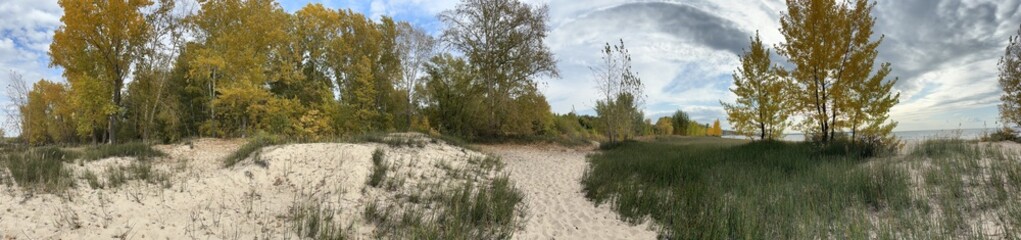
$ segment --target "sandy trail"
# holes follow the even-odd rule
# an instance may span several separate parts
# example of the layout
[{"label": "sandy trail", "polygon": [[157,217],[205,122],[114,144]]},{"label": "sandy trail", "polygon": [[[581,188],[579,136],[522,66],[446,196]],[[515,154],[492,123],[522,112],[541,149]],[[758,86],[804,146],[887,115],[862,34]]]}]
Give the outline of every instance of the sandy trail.
[{"label": "sandy trail", "polygon": [[596,206],[584,197],[580,180],[587,166],[586,156],[591,150],[578,150],[558,147],[536,146],[481,146],[483,151],[501,157],[506,166],[505,172],[509,173],[512,180],[525,194],[524,202],[526,210],[524,229],[513,236],[518,239],[656,239],[656,233],[649,230],[648,223],[633,226],[621,221],[616,213],[606,205]]}]

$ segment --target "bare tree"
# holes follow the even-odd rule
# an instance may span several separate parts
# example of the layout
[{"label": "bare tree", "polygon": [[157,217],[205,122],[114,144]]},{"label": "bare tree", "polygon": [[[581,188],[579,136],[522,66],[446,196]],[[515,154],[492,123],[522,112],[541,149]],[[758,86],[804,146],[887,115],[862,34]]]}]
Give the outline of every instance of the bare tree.
[{"label": "bare tree", "polygon": [[3,129],[7,132],[6,130],[14,130],[10,133],[20,133],[22,129],[22,120],[20,110],[27,105],[27,96],[30,90],[28,83],[24,80],[22,75],[13,70],[9,71],[9,80],[10,84],[7,87],[6,92],[7,96],[10,101],[9,105],[4,107],[4,111],[8,120],[4,124]]},{"label": "bare tree", "polygon": [[407,22],[400,22],[397,26],[397,49],[401,64],[401,69],[403,78],[398,87],[406,93],[408,104],[406,115],[408,127],[411,125],[412,117],[417,106],[415,89],[417,79],[419,78],[418,74],[423,68],[426,62],[436,54],[436,40],[423,29],[419,27],[414,26]]},{"label": "bare tree", "polygon": [[596,111],[604,127],[610,142],[625,140],[634,135],[636,120],[640,122],[643,116],[638,109],[644,102],[644,87],[639,77],[631,69],[631,59],[629,51],[624,46],[623,40],[620,40],[620,45],[611,45],[607,43],[601,52],[603,54],[601,66],[589,67],[593,72],[597,87],[602,95],[601,99],[597,100]]}]

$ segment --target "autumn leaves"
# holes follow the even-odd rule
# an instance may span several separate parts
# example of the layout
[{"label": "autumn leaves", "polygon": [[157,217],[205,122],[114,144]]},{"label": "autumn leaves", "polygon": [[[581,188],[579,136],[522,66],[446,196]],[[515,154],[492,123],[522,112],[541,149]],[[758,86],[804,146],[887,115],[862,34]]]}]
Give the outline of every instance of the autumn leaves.
[{"label": "autumn leaves", "polygon": [[723,103],[731,123],[739,133],[764,139],[778,139],[786,128],[792,124],[788,120],[794,115],[800,122],[793,124],[795,128],[806,133],[812,140],[827,143],[847,137],[852,141],[866,141],[874,143],[888,143],[893,140],[889,134],[897,123],[888,120],[890,108],[899,101],[899,95],[890,92],[897,79],[886,79],[891,70],[890,63],[874,64],[882,38],[872,39],[872,30],[875,20],[871,15],[874,4],[864,0],[858,0],[845,3],[833,0],[787,0],[788,11],[781,19],[781,31],[785,41],[776,46],[777,52],[791,63],[789,69],[772,64],[769,50],[757,35],[752,39],[750,48],[741,57],[741,65],[734,75],[735,86],[732,90],[738,98],[735,104]]}]

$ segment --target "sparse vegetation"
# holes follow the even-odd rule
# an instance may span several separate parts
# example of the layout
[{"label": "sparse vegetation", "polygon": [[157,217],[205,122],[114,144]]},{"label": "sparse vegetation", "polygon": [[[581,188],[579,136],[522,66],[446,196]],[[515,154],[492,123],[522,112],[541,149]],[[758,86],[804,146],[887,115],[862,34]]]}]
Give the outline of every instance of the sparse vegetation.
[{"label": "sparse vegetation", "polygon": [[126,166],[110,166],[105,170],[106,178],[106,182],[105,187],[114,188],[120,187],[132,180],[138,180],[143,181],[149,184],[153,184],[161,186],[168,189],[171,185],[169,173],[162,171],[153,169],[152,163],[146,162],[133,162]]},{"label": "sparse vegetation", "polygon": [[10,178],[21,187],[28,189],[51,193],[58,193],[75,186],[75,182],[73,178],[73,171],[63,163],[74,159],[76,155],[71,152],[65,151],[55,147],[43,147],[9,152],[1,156],[0,163],[0,167],[6,168],[10,175]]},{"label": "sparse vegetation", "polygon": [[385,164],[384,153],[381,149],[377,149],[373,152],[372,157],[373,166],[369,178],[368,185],[372,187],[379,187],[383,180],[386,175],[387,171],[389,170],[389,166]]},{"label": "sparse vegetation", "polygon": [[[885,236],[896,238],[968,238],[988,236],[977,221],[986,213],[997,217],[986,220],[1002,224],[1001,236],[1011,236],[1021,224],[1008,214],[1018,207],[1019,195],[1017,177],[1021,164],[1013,154],[988,144],[977,144],[960,140],[931,140],[920,144],[907,156],[869,159],[845,152],[825,153],[809,143],[760,142],[744,143],[722,140],[716,143],[700,141],[627,142],[591,157],[591,165],[582,182],[586,196],[598,204],[610,204],[626,221],[639,222],[650,219],[659,225],[661,237],[688,239],[752,238],[783,239],[844,238],[858,239]],[[924,175],[924,182],[911,176]]]},{"label": "sparse vegetation", "polygon": [[330,240],[338,240],[349,239],[348,233],[352,225],[345,229],[339,219],[337,218],[339,209],[332,207],[331,205],[310,199],[297,201],[290,207],[289,216],[292,226],[292,230],[296,233],[303,239]]},{"label": "sparse vegetation", "polygon": [[147,160],[151,158],[165,156],[165,154],[157,150],[153,149],[150,145],[139,142],[134,142],[132,143],[101,145],[97,145],[86,149],[83,154],[82,158],[89,160],[95,160],[113,157],[134,157],[140,160]]},{"label": "sparse vegetation", "polygon": [[256,153],[260,152],[264,147],[286,143],[286,141],[280,137],[268,135],[259,135],[250,139],[236,151],[224,158],[223,162],[226,167],[230,167],[246,159]]}]

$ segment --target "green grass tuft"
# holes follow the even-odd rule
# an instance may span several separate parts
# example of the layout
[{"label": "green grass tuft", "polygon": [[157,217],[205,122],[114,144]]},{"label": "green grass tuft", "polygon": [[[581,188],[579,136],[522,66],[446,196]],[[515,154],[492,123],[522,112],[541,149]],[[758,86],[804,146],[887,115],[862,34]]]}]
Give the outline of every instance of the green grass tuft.
[{"label": "green grass tuft", "polygon": [[226,167],[230,167],[253,155],[253,153],[257,153],[264,147],[283,144],[287,143],[287,141],[280,137],[267,135],[259,135],[251,139],[237,150],[223,159],[224,164]]},{"label": "green grass tuft", "polygon": [[87,160],[95,160],[113,157],[135,157],[140,160],[147,160],[151,158],[165,156],[166,154],[154,149],[150,145],[140,142],[132,142],[134,143],[114,144],[110,145],[106,144],[94,146],[89,148],[84,151],[83,158]]},{"label": "green grass tuft", "polygon": [[373,152],[372,157],[373,167],[367,184],[372,187],[379,187],[383,181],[387,174],[386,174],[390,167],[386,165],[384,157],[384,153],[382,149],[377,149]]},{"label": "green grass tuft", "polygon": [[21,187],[33,190],[39,190],[43,192],[54,193],[58,193],[75,186],[75,182],[73,178],[73,171],[63,163],[72,160],[77,156],[73,153],[54,147],[45,147],[9,152],[1,157],[0,166],[5,167],[9,172],[11,179]]}]

